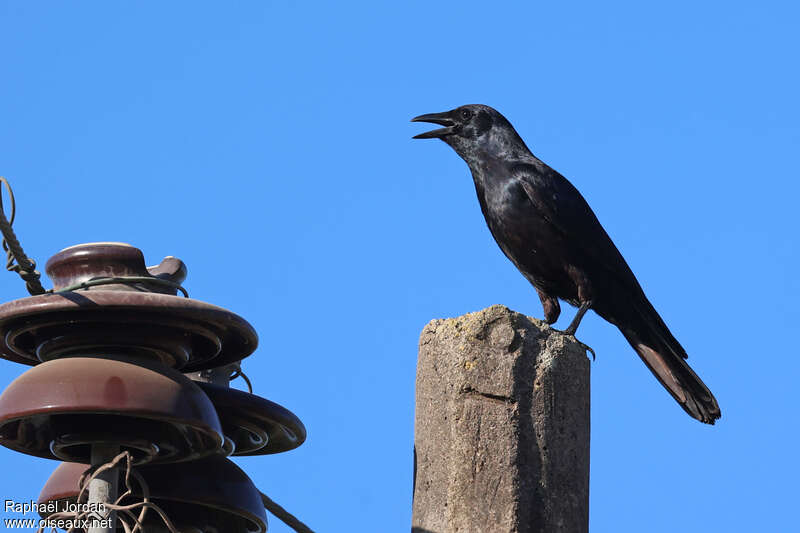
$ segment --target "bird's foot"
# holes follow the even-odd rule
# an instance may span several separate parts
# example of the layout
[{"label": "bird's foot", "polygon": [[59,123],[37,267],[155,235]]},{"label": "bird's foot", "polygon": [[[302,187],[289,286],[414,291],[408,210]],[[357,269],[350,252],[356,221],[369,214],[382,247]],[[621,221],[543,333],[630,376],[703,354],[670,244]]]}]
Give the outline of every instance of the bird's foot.
[{"label": "bird's foot", "polygon": [[596,361],[596,354],[594,350],[589,346],[583,343],[573,336],[572,336],[580,346],[586,350],[587,352],[591,353],[593,362]]},{"label": "bird's foot", "polygon": [[579,340],[575,337],[574,333],[569,332],[569,328],[565,330],[561,331],[563,330],[552,329],[569,337],[576,342],[583,348],[592,355],[592,360],[595,361],[596,359],[596,354],[594,350],[589,346],[585,344]]}]

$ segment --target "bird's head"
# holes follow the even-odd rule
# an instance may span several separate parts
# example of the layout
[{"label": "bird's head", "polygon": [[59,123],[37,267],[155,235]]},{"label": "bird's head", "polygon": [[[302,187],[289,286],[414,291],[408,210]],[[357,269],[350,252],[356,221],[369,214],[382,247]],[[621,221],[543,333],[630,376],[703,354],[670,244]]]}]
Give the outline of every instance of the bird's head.
[{"label": "bird's head", "polygon": [[446,112],[425,114],[413,118],[411,122],[426,122],[440,125],[444,127],[416,135],[414,139],[438,138],[450,145],[457,153],[469,163],[472,156],[478,151],[495,151],[504,152],[519,142],[524,149],[524,144],[508,121],[497,111],[489,106],[471,103]]}]

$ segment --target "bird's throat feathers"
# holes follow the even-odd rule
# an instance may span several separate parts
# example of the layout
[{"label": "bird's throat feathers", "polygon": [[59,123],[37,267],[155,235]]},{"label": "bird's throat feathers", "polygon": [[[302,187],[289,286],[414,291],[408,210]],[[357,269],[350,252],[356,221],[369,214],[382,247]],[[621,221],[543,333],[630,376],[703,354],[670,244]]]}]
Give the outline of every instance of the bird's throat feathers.
[{"label": "bird's throat feathers", "polygon": [[515,130],[508,123],[507,127],[493,127],[482,135],[476,138],[466,138],[456,135],[445,137],[441,139],[452,147],[456,152],[468,165],[473,171],[491,161],[529,161],[535,158]]}]

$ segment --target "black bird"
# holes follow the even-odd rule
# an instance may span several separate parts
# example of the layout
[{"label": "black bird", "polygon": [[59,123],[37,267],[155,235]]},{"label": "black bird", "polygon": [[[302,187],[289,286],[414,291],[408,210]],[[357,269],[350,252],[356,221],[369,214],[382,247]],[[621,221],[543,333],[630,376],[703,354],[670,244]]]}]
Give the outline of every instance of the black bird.
[{"label": "black bird", "polygon": [[451,146],[470,168],[483,214],[492,235],[504,253],[535,288],[542,303],[546,321],[552,325],[560,314],[559,298],[580,308],[565,332],[573,336],[583,316],[590,308],[619,329],[650,370],[688,414],[701,422],[713,424],[721,415],[716,399],[685,361],[687,355],[647,298],[632,271],[578,190],[565,178],[533,155],[508,120],[493,108],[483,105],[466,105],[447,112],[421,115],[411,121],[434,123],[445,127],[417,135],[416,139],[438,138]]}]

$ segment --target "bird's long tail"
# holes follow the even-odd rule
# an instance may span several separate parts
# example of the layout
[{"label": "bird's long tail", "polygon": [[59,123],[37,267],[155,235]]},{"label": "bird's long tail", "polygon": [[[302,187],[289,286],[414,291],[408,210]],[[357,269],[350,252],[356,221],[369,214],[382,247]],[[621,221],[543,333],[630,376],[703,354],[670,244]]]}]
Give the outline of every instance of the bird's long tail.
[{"label": "bird's long tail", "polygon": [[638,319],[633,324],[619,325],[620,330],[631,345],[655,376],[689,415],[702,422],[712,424],[722,416],[716,400],[708,388],[685,361],[687,355],[683,348],[672,335],[653,307],[648,302],[644,309],[639,309]]}]

